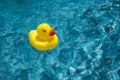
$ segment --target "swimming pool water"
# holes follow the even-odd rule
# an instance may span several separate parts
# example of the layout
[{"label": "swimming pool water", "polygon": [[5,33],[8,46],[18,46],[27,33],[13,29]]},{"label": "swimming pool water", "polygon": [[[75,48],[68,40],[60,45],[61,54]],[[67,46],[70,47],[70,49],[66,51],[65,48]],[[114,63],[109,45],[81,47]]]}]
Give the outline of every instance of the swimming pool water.
[{"label": "swimming pool water", "polygon": [[[120,0],[50,0],[0,0],[0,80],[120,80]],[[33,48],[29,43],[28,38],[28,34],[30,30],[36,29],[37,25],[44,22],[49,23],[53,27],[54,27],[59,38],[59,43],[57,47],[53,49],[46,51],[38,51]]]}]

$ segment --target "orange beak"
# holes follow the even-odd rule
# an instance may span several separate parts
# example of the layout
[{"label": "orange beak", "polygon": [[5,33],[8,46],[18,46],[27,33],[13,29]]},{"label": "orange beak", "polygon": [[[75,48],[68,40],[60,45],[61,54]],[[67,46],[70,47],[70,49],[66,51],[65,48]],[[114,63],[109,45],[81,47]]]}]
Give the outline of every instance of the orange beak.
[{"label": "orange beak", "polygon": [[56,34],[55,30],[53,29],[55,28],[51,28],[49,35],[52,36]]}]

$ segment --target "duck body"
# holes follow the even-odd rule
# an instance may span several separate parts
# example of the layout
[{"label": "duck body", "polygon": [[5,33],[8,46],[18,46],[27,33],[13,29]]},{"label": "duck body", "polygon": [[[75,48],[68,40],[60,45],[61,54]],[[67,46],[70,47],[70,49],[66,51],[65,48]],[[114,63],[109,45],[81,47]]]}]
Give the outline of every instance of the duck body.
[{"label": "duck body", "polygon": [[29,33],[29,40],[31,45],[38,50],[46,50],[51,49],[57,46],[58,42],[58,38],[55,32],[54,33],[54,29],[49,26],[48,24],[44,23],[42,24],[40,24],[37,28],[36,30],[31,30]]}]

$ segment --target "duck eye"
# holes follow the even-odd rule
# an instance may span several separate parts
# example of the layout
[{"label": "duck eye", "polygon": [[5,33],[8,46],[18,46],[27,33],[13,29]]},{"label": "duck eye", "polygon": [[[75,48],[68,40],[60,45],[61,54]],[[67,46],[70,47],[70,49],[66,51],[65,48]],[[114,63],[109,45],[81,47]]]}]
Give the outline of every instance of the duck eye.
[{"label": "duck eye", "polygon": [[46,32],[46,30],[43,30],[43,32]]}]

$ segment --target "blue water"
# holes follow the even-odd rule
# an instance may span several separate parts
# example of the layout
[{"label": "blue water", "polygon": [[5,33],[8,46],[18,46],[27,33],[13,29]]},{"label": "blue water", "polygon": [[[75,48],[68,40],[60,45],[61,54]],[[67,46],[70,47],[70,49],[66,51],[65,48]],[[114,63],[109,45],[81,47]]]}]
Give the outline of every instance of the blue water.
[{"label": "blue water", "polygon": [[[0,80],[120,80],[120,0],[0,0]],[[33,48],[30,44],[28,39],[28,35],[29,31],[35,29],[39,24],[44,22],[48,23],[53,27],[54,27],[59,38],[59,43],[57,47],[53,49],[46,51],[39,51]]]}]

